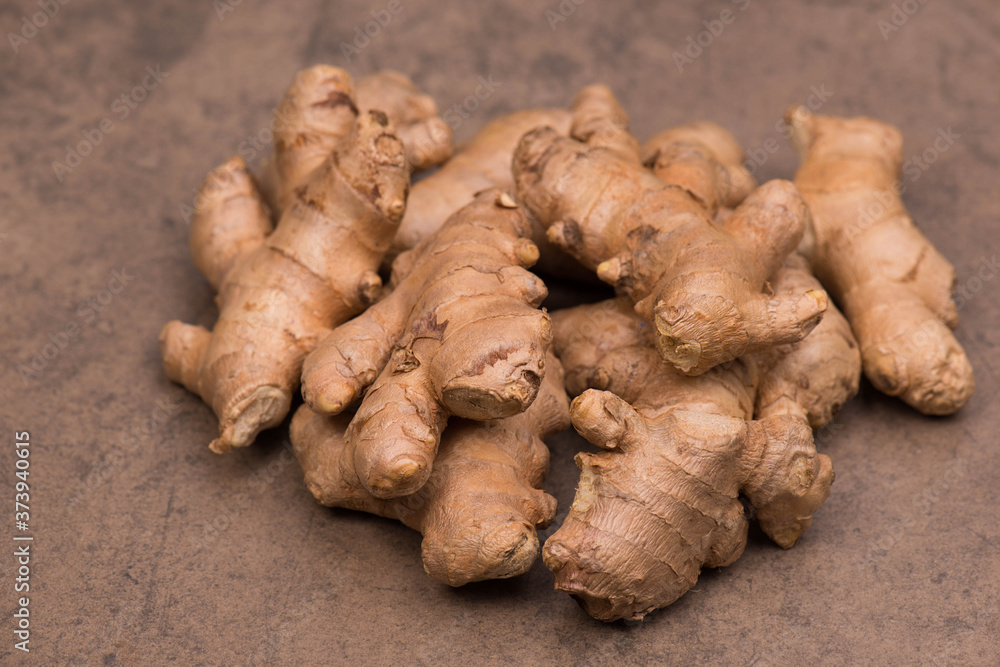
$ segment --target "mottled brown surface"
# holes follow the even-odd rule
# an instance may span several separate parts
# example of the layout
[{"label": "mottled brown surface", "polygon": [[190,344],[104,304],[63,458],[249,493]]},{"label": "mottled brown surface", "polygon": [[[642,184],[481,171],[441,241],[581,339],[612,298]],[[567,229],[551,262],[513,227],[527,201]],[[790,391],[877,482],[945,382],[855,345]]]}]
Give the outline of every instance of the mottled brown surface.
[{"label": "mottled brown surface", "polygon": [[[706,573],[694,591],[640,625],[603,625],[585,616],[539,563],[525,578],[452,590],[430,581],[421,571],[418,534],[394,522],[320,507],[311,499],[277,429],[258,447],[223,457],[208,452],[216,419],[198,399],[168,382],[160,368],[156,332],[172,317],[210,325],[215,316],[211,289],[192,267],[183,213],[203,175],[267,126],[271,109],[298,68],[320,61],[347,66],[339,44],[386,2],[244,1],[220,19],[209,2],[69,2],[15,56],[6,37],[0,62],[0,319],[3,507],[12,512],[13,429],[31,431],[33,560],[31,660],[39,664],[291,664],[328,663],[427,664],[449,660],[484,664],[633,662],[748,664],[854,663],[997,664],[1000,629],[1000,467],[996,451],[1000,279],[987,264],[998,250],[996,194],[1000,141],[996,128],[1000,17],[991,1],[928,3],[885,41],[876,22],[892,18],[891,3],[751,2],[745,11],[731,3],[583,3],[552,32],[542,3],[519,2],[493,6],[408,3],[349,65],[357,74],[391,66],[409,73],[447,109],[475,92],[481,76],[501,83],[456,130],[465,139],[494,115],[527,105],[563,105],[582,84],[610,82],[631,114],[640,139],[674,123],[704,116],[723,123],[754,152],[776,147],[757,176],[791,176],[797,159],[774,127],[787,105],[806,102],[814,88],[833,92],[822,108],[828,113],[869,113],[899,125],[911,156],[932,145],[941,128],[961,135],[903,195],[916,221],[957,268],[959,284],[969,289],[958,334],[977,370],[978,392],[958,417],[928,419],[865,386],[821,441],[838,469],[832,496],[794,550],[784,552],[755,533],[743,559],[722,571]],[[670,56],[727,6],[737,17],[694,63],[679,73]],[[570,458],[583,441],[568,433],[554,441],[554,470],[547,488],[567,507],[577,475]],[[15,663],[12,635],[14,558],[0,557],[0,661]],[[51,165],[107,116],[115,130],[60,184]],[[82,329],[35,378],[22,382],[17,370],[71,322]],[[121,121],[112,104],[158,65],[170,75]],[[133,278],[94,319],[77,305],[99,294],[122,266]],[[34,0],[0,4],[4,35],[39,7]],[[151,421],[159,402],[172,412],[167,423]]]}]

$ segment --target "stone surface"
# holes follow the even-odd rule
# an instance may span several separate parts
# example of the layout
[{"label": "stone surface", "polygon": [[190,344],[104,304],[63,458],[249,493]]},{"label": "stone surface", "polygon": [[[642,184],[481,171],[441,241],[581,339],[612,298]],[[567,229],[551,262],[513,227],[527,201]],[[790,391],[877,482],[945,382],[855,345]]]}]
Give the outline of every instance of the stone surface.
[{"label": "stone surface", "polygon": [[[31,433],[31,532],[36,536],[31,585],[31,656],[41,664],[435,664],[439,662],[601,664],[997,664],[1000,629],[1000,467],[996,448],[998,309],[996,206],[1000,135],[996,130],[1000,16],[987,0],[944,3],[891,3],[696,2],[392,3],[399,10],[348,63],[343,48],[390,2],[85,1],[65,4],[27,41],[5,41],[0,67],[0,328],[3,503],[11,512],[15,429]],[[542,564],[522,579],[449,589],[429,581],[420,567],[419,535],[394,522],[316,506],[302,485],[298,468],[282,445],[288,425],[271,432],[252,450],[217,457],[206,449],[217,425],[208,408],[163,377],[156,333],[169,318],[211,324],[212,294],[189,260],[185,211],[206,171],[237,151],[259,166],[271,110],[297,69],[320,61],[347,66],[357,74],[392,66],[410,74],[447,109],[459,104],[457,136],[467,138],[492,116],[525,106],[567,104],[578,87],[599,80],[612,85],[631,114],[640,138],[675,123],[706,116],[729,127],[750,151],[760,178],[790,177],[797,161],[775,125],[788,105],[811,102],[832,113],[875,115],[901,127],[909,154],[921,155],[947,127],[959,137],[907,186],[905,199],[919,225],[956,266],[965,297],[958,334],[977,370],[978,392],[960,416],[928,419],[866,386],[822,441],[838,470],[832,496],[798,546],[783,552],[755,532],[744,557],[728,569],[710,572],[679,603],[639,624],[601,625],[553,588]],[[560,500],[564,517],[577,478],[571,455],[586,444],[568,432],[554,440],[550,489]],[[13,665],[14,558],[0,558],[0,661]],[[0,27],[15,35],[40,7],[31,0],[0,4]],[[87,137],[98,143],[68,174],[52,166]],[[705,45],[688,64],[673,57],[699,41]],[[37,376],[20,376],[36,354],[39,368]]]}]

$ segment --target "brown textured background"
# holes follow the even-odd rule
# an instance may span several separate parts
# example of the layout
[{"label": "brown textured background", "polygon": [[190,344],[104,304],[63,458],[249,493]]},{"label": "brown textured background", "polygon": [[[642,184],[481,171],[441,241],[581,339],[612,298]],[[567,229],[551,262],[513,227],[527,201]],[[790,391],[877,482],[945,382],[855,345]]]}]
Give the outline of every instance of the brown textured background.
[{"label": "brown textured background", "polygon": [[[1000,494],[996,411],[999,277],[977,283],[976,273],[997,251],[999,14],[990,0],[928,3],[884,40],[877,21],[892,21],[892,2],[750,2],[744,12],[730,2],[584,2],[552,31],[544,13],[559,2],[474,4],[409,2],[349,65],[339,49],[384,1],[245,0],[220,17],[209,1],[76,2],[67,3],[15,56],[7,38],[0,48],[0,353],[4,365],[0,388],[2,506],[13,512],[13,429],[31,431],[33,567],[31,656],[12,650],[13,557],[0,555],[0,661],[45,664],[144,664],[477,663],[842,664],[996,664],[1000,658]],[[786,106],[806,101],[813,86],[833,92],[823,109],[840,114],[870,113],[900,126],[910,155],[923,151],[948,126],[961,137],[905,192],[906,204],[970,289],[958,334],[977,369],[978,391],[960,416],[926,419],[866,386],[822,440],[838,471],[832,497],[797,547],[785,553],[755,532],[743,558],[727,569],[705,573],[696,589],[641,624],[603,625],[584,615],[567,595],[555,592],[541,563],[526,577],[452,590],[429,581],[421,570],[418,535],[394,522],[317,507],[301,484],[300,472],[281,445],[288,427],[272,431],[252,450],[221,457],[207,451],[217,423],[205,405],[163,377],[155,340],[168,318],[211,324],[213,295],[190,261],[183,210],[206,172],[260,132],[296,69],[318,62],[347,66],[356,74],[391,66],[411,74],[446,109],[474,92],[482,75],[502,84],[456,131],[465,139],[492,116],[529,105],[565,105],[581,85],[605,80],[621,95],[640,138],[678,122],[707,116],[724,124],[750,149],[778,145],[757,176],[790,177],[797,160],[774,126]],[[554,440],[550,488],[566,511],[577,478],[571,455],[584,444],[570,432]],[[670,56],[728,6],[737,17],[694,63],[679,73]],[[51,166],[107,116],[115,128],[60,184]],[[72,321],[82,329],[36,376],[23,380],[17,371]],[[124,120],[111,107],[157,65],[169,76]],[[106,287],[113,268],[136,276],[93,320],[77,306]],[[0,6],[0,29],[16,32],[36,0],[5,0]],[[13,516],[1,516],[0,536],[12,531]]]}]

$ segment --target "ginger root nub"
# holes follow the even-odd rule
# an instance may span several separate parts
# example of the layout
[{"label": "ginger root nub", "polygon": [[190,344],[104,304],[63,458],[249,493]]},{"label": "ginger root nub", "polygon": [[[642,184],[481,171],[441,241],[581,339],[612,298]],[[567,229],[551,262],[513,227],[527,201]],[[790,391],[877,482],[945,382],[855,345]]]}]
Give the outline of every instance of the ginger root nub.
[{"label": "ginger root nub", "polygon": [[454,586],[489,579],[513,577],[527,572],[537,559],[539,548],[537,529],[547,527],[555,517],[556,500],[539,489],[548,468],[549,456],[543,440],[569,426],[568,400],[562,388],[563,377],[559,361],[550,355],[546,364],[547,371],[534,402],[521,414],[488,422],[453,419],[443,435],[435,465],[425,485],[415,494],[388,499],[378,498],[342,475],[340,461],[346,450],[345,437],[351,415],[323,416],[302,405],[291,423],[291,439],[310,491],[321,504],[370,512],[399,520],[423,534],[422,556],[425,570],[432,579]]},{"label": "ginger root nub", "polygon": [[975,387],[972,366],[950,329],[957,325],[957,312],[949,296],[955,279],[954,269],[917,228],[903,206],[897,182],[903,158],[901,134],[894,127],[869,118],[842,118],[812,114],[799,106],[786,112],[793,140],[803,159],[795,180],[810,207],[815,227],[815,240],[808,258],[818,277],[840,303],[860,343],[865,374],[878,389],[903,400],[924,414],[945,415],[954,413],[967,402]]}]

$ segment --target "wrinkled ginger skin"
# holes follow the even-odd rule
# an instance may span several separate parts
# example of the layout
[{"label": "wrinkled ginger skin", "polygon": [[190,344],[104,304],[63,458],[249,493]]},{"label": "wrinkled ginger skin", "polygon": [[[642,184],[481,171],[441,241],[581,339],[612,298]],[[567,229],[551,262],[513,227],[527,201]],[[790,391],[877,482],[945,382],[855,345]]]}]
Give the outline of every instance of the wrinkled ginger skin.
[{"label": "wrinkled ginger skin", "polygon": [[319,65],[298,71],[274,113],[274,154],[268,164],[269,170],[264,177],[263,190],[273,210],[278,214],[293,203],[296,191],[349,135],[359,114],[353,78],[346,71],[332,66]]},{"label": "wrinkled ginger skin", "polygon": [[764,531],[782,547],[791,548],[828,496],[834,473],[829,457],[816,453],[806,420],[794,414],[779,414],[751,422],[762,366],[751,357],[720,366],[696,377],[685,376],[660,359],[653,344],[650,327],[639,319],[625,298],[554,313],[556,351],[565,365],[569,393],[583,392],[571,404],[571,421],[580,434],[607,452],[577,454],[581,475],[573,505],[564,523],[544,544],[543,560],[555,575],[556,588],[575,596],[587,612],[599,620],[640,619],[651,611],[671,604],[694,585],[702,567],[721,567],[736,561],[745,547],[749,522],[739,497],[746,497]]},{"label": "wrinkled ginger skin", "polygon": [[339,145],[343,143],[353,129],[355,116],[377,109],[387,115],[405,148],[407,163],[414,172],[442,163],[450,157],[452,149],[452,130],[440,117],[433,99],[419,90],[408,77],[396,71],[383,70],[354,81],[346,71],[329,65],[316,65],[298,72],[274,113],[274,154],[266,164],[262,187],[266,199],[273,210],[279,213],[292,203],[295,192]]},{"label": "wrinkled ginger skin", "polygon": [[195,265],[217,292],[220,288],[223,280],[240,256],[261,245],[273,230],[272,214],[262,198],[256,181],[242,158],[234,157],[208,174],[199,192],[198,208],[192,218],[189,245]]},{"label": "wrinkled ginger skin", "polygon": [[393,123],[406,151],[407,162],[412,172],[421,171],[444,163],[451,157],[453,148],[452,129],[439,115],[437,106],[433,98],[421,91],[406,75],[394,70],[382,70],[358,79],[356,87],[358,104],[361,111],[376,109],[385,113]]},{"label": "wrinkled ginger skin", "polygon": [[[860,349],[845,316],[831,303],[822,320],[808,336],[799,342],[775,347],[757,354],[756,358],[767,370],[762,377],[757,394],[754,415],[756,419],[783,414],[800,415],[814,431],[830,424],[840,408],[858,393],[861,373]],[[791,254],[769,282],[775,294],[792,294],[814,289],[822,289],[804,257],[797,252]]]},{"label": "wrinkled ginger skin", "polygon": [[363,488],[348,482],[341,474],[340,460],[345,448],[344,438],[351,415],[322,416],[304,405],[297,412],[291,423],[291,442],[305,474],[305,483],[320,504],[369,512],[400,521],[423,534],[422,556],[425,569],[432,579],[453,586],[490,579],[507,578],[527,573],[537,559],[539,548],[537,530],[548,526],[555,517],[556,500],[540,489],[548,469],[549,455],[543,440],[569,427],[568,399],[562,387],[563,377],[558,360],[549,356],[547,371],[536,399],[524,413],[503,419],[484,422],[460,419],[452,420],[443,435],[433,471],[425,485],[417,493],[387,500],[374,497]]},{"label": "wrinkled ginger skin", "polygon": [[450,415],[479,420],[508,417],[525,410],[535,398],[545,370],[545,355],[551,344],[551,320],[546,312],[537,308],[548,292],[541,280],[526,270],[538,260],[538,248],[529,240],[530,224],[509,195],[498,190],[486,190],[449,218],[431,238],[397,260],[392,292],[362,315],[336,329],[306,360],[303,371],[303,397],[316,412],[335,415],[365,396],[347,432],[341,473],[378,498],[391,498],[415,493],[429,478],[442,430]]},{"label": "wrinkled ginger skin", "polygon": [[730,133],[718,124],[708,121],[696,121],[662,131],[643,144],[641,160],[662,182],[683,188],[703,206],[712,218],[720,208],[735,208],[757,187],[756,181],[745,167],[746,158],[740,145]]},{"label": "wrinkled ginger skin", "polygon": [[[220,435],[210,445],[217,454],[251,444],[260,431],[278,425],[287,414],[294,391],[298,388],[302,360],[336,324],[347,320],[372,302],[381,284],[376,272],[404,210],[409,178],[401,143],[384,113],[372,112],[360,116],[346,143],[328,157],[299,189],[275,230],[265,237],[263,230],[270,226],[260,195],[240,159],[224,165],[233,175],[221,183],[210,180],[202,187],[213,190],[191,223],[195,263],[218,289],[219,317],[212,331],[175,321],[166,324],[159,337],[166,375],[210,403],[220,422]],[[225,245],[226,238],[233,242],[231,253]]]},{"label": "wrinkled ginger skin", "polygon": [[[733,211],[722,228],[714,223],[707,209],[683,187],[663,183],[631,156],[635,152],[605,86],[591,86],[579,95],[574,110],[585,110],[589,144],[561,136],[551,128],[534,129],[522,138],[514,155],[514,174],[521,200],[547,228],[548,238],[635,302],[636,311],[656,329],[656,342],[662,356],[686,374],[697,375],[716,365],[771,346],[799,341],[819,322],[829,300],[821,289],[780,299],[762,293],[766,280],[802,239],[808,212],[794,185],[786,181],[770,181],[753,192]],[[596,128],[594,109],[609,108],[605,129]]]},{"label": "wrinkled ginger skin", "polygon": [[975,387],[972,365],[951,330],[959,321],[951,293],[955,278],[953,267],[915,226],[899,197],[898,180],[903,157],[901,135],[895,127],[869,118],[844,118],[816,115],[801,107],[788,110],[786,117],[803,160],[795,179],[811,209],[815,228],[815,242],[808,255],[815,272],[841,305],[859,341],[866,376],[880,391],[900,398],[924,414],[951,415],[966,403]]}]

